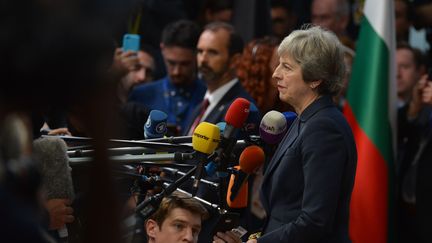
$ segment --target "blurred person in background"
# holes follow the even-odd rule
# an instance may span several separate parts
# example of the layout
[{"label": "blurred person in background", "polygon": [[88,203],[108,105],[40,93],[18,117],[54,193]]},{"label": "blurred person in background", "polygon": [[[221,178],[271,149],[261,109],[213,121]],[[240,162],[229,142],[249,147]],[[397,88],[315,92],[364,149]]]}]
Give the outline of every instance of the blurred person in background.
[{"label": "blurred person in background", "polygon": [[295,28],[298,18],[291,5],[289,1],[285,0],[271,0],[271,13],[272,31],[272,35],[279,39],[280,41],[290,33]]},{"label": "blurred person in background", "polygon": [[313,0],[311,8],[311,22],[316,25],[320,26],[335,33],[338,37],[342,44],[354,50],[354,41],[348,36],[347,31],[347,27],[349,23],[350,17],[350,3],[346,0]]},{"label": "blurred person in background", "polygon": [[202,27],[211,22],[219,21],[224,22],[230,23],[232,21],[234,0],[204,0],[202,4],[198,21]]},{"label": "blurred person in background", "polygon": [[241,61],[237,68],[237,75],[243,86],[256,102],[258,108],[262,114],[264,114],[271,110],[276,110],[282,112],[289,110],[290,107],[279,99],[276,83],[272,77],[273,72],[278,64],[277,48],[279,43],[277,38],[267,37],[254,40],[247,44],[244,49],[242,54]]},{"label": "blurred person in background", "polygon": [[206,89],[204,83],[197,76],[196,46],[200,32],[199,27],[194,22],[187,20],[179,20],[168,25],[164,30],[162,36],[162,41],[160,45],[167,69],[168,75],[164,78],[151,83],[138,85],[131,92],[127,102],[137,102],[152,110],[156,109],[165,112],[168,116],[167,124],[169,129],[169,135],[179,135],[184,131],[187,125],[186,118],[202,100]]},{"label": "blurred person in background", "polygon": [[424,57],[420,50],[412,47],[407,42],[400,42],[397,46],[396,56],[397,72],[397,89],[399,102],[398,107],[398,144],[396,170],[397,174],[398,195],[397,214],[398,217],[397,224],[399,236],[401,242],[420,242],[418,231],[419,227],[417,218],[419,214],[416,211],[416,190],[413,186],[417,179],[415,174],[418,170],[420,156],[423,152],[422,144],[425,144],[430,135],[428,132],[431,128],[431,108],[427,100],[428,86],[425,61]]},{"label": "blurred person in background", "polygon": [[115,62],[121,62],[117,65],[123,65],[127,70],[126,74],[121,79],[118,86],[118,97],[120,102],[124,104],[127,100],[130,91],[136,86],[140,84],[148,83],[154,80],[154,74],[156,66],[155,61],[153,57],[153,51],[150,47],[142,46],[140,50],[136,53],[128,51],[129,52],[123,52],[121,48],[117,48],[114,59]]}]

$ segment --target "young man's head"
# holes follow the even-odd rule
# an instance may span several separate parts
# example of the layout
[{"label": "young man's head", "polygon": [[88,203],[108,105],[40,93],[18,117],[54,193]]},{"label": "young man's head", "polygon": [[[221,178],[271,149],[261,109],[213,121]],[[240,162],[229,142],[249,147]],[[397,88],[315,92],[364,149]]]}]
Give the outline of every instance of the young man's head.
[{"label": "young man's head", "polygon": [[192,21],[186,20],[182,20],[172,23],[165,27],[162,34],[162,40],[160,45],[168,74],[173,84],[178,85],[191,84],[196,77],[196,47],[200,32],[198,25]]},{"label": "young man's head", "polygon": [[199,39],[197,47],[198,55],[197,53],[198,68],[203,79],[206,81],[209,91],[215,90],[235,77],[235,63],[238,61],[243,50],[243,41],[239,35],[235,33],[234,28],[229,24],[222,22],[213,22],[206,26]]},{"label": "young man's head", "polygon": [[406,43],[402,42],[398,44],[396,54],[397,76],[397,86],[398,98],[402,101],[407,102],[411,97],[413,88],[419,79],[420,79],[421,75],[425,73],[425,66],[423,54],[417,49],[412,47]]},{"label": "young man's head", "polygon": [[171,195],[164,198],[161,203],[158,209],[146,222],[145,226],[149,241],[149,243],[164,243],[168,242],[172,243],[179,242],[197,242],[199,233],[201,229],[202,220],[205,220],[208,216],[207,210],[195,199],[176,192]]}]

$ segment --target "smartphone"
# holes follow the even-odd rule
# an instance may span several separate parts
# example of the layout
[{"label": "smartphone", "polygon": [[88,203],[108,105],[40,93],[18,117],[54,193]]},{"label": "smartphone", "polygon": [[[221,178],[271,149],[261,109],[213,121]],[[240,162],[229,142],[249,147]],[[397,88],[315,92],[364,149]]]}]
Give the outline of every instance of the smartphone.
[{"label": "smartphone", "polygon": [[140,36],[136,34],[125,34],[123,37],[123,45],[122,47],[123,51],[131,51],[138,52],[140,48]]}]

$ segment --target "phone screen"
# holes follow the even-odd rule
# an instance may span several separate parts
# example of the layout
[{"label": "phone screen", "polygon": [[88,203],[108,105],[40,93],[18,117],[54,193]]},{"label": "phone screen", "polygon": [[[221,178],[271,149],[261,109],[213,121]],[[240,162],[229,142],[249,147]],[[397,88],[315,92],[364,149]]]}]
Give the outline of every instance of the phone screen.
[{"label": "phone screen", "polygon": [[123,51],[131,51],[138,52],[140,48],[140,36],[136,34],[125,34],[123,38],[123,45],[122,47]]}]

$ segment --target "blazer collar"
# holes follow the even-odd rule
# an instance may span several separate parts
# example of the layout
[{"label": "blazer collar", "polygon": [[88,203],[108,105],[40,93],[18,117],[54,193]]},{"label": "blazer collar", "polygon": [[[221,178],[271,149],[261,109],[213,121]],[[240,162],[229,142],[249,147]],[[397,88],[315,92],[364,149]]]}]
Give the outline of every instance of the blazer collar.
[{"label": "blazer collar", "polygon": [[310,118],[317,112],[321,109],[326,107],[334,105],[333,102],[332,97],[328,95],[323,95],[314,101],[300,114],[299,118],[301,122],[305,122]]},{"label": "blazer collar", "polygon": [[265,173],[264,181],[268,177],[277,166],[280,162],[280,158],[284,155],[288,148],[290,148],[300,134],[302,126],[301,124],[304,123],[312,117],[316,113],[320,110],[324,108],[329,106],[333,106],[333,102],[331,96],[325,95],[315,100],[312,104],[307,107],[303,112],[292,124],[290,128],[281,142],[268,167]]}]

